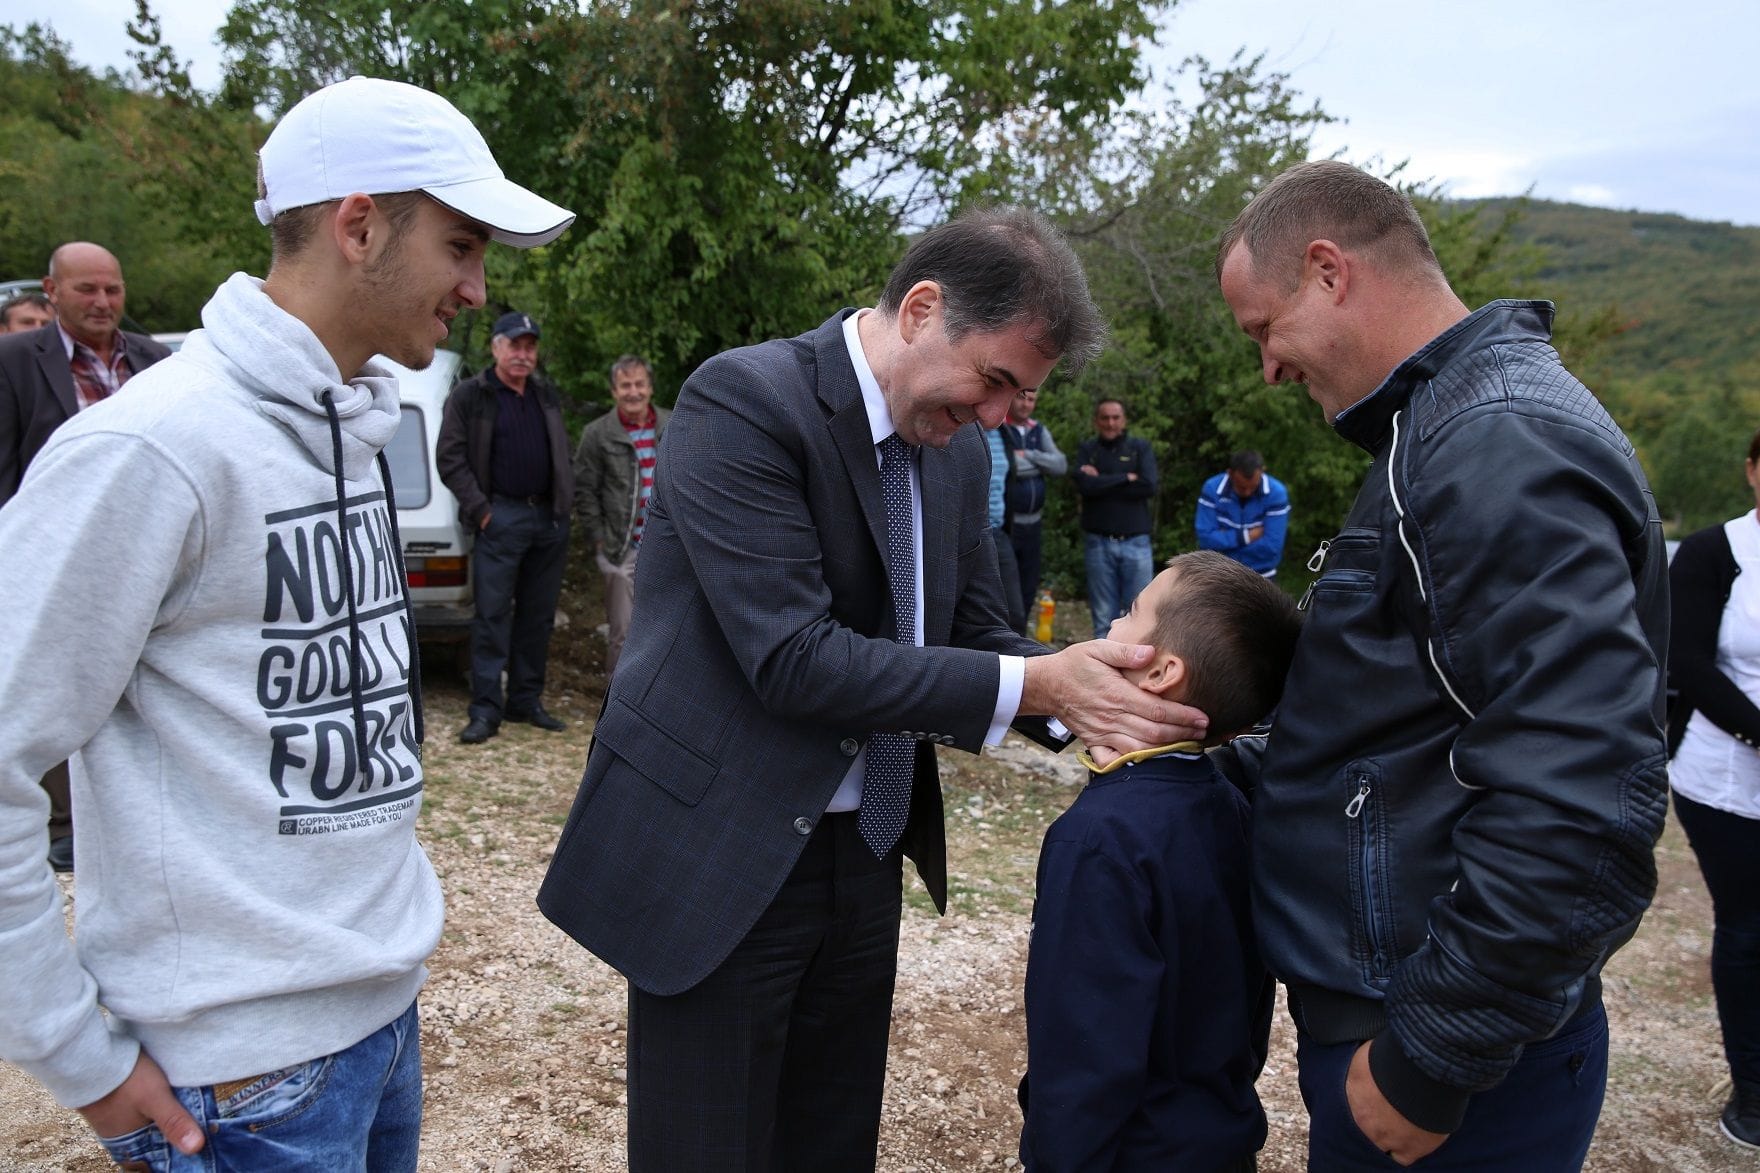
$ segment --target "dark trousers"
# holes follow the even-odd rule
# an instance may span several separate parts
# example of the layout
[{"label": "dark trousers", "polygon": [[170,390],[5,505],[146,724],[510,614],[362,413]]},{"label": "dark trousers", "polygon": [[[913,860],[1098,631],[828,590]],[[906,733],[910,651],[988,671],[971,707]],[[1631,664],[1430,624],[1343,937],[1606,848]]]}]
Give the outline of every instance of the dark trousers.
[{"label": "dark trousers", "polygon": [[48,828],[51,841],[73,835],[73,827],[70,796],[70,777],[68,763],[62,762],[50,768],[40,781],[41,788],[48,794],[50,802]]},{"label": "dark trousers", "polygon": [[1021,597],[1025,607],[1031,608],[1036,601],[1041,582],[1043,522],[1025,523],[1016,520],[1011,525],[1009,535],[1018,566]]},{"label": "dark trousers", "polygon": [[[1568,1173],[1581,1168],[1594,1133],[1604,1097],[1607,1072],[1608,1026],[1599,1001],[1570,1020],[1555,1037],[1529,1046],[1501,1084],[1472,1096],[1463,1123],[1437,1150],[1411,1167],[1421,1170],[1473,1171],[1477,1173]],[[1301,1094],[1310,1118],[1308,1170],[1314,1173],[1402,1168],[1374,1145],[1355,1124],[1346,1099],[1346,1076],[1359,1042],[1323,1044],[1298,1031],[1298,1071]]]},{"label": "dark trousers", "polygon": [[1727,1062],[1735,1080],[1760,1084],[1760,821],[1694,802],[1677,793],[1673,795],[1676,815],[1696,856],[1713,903],[1714,926],[1711,963],[1712,982]]},{"label": "dark trousers", "polygon": [[[505,712],[527,714],[541,699],[547,663],[548,646],[566,562],[569,523],[555,516],[549,503],[536,504],[496,496],[492,501],[490,526],[477,534],[472,556],[476,611],[471,634],[471,717],[498,723]],[[507,677],[504,706],[501,676],[504,669]]]},{"label": "dark trousers", "polygon": [[1020,588],[1020,575],[1010,535],[1002,530],[992,530],[1003,592],[1006,614],[1010,629],[1018,633],[1023,630],[1026,619],[1025,605]]},{"label": "dark trousers", "polygon": [[897,956],[901,894],[900,854],[878,861],[860,838],[854,813],[824,816],[776,898],[725,962],[697,987],[666,998],[629,988],[628,1147],[631,1173],[856,1173],[874,1170]]}]

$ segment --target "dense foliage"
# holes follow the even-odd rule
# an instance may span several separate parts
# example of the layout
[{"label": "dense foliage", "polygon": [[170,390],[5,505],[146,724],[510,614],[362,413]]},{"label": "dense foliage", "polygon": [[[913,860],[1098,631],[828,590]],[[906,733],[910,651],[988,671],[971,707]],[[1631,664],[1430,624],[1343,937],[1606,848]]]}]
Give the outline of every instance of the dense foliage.
[{"label": "dense foliage", "polygon": [[[869,302],[912,231],[976,203],[1013,199],[1040,207],[1069,228],[1115,331],[1109,352],[1077,382],[1054,378],[1039,407],[1067,452],[1089,433],[1094,400],[1118,395],[1158,452],[1157,553],[1188,549],[1197,486],[1238,448],[1257,447],[1295,500],[1286,580],[1342,518],[1366,459],[1334,436],[1302,389],[1264,385],[1255,353],[1215,292],[1214,236],[1269,177],[1309,154],[1309,134],[1327,116],[1251,57],[1218,66],[1195,58],[1165,92],[1149,92],[1139,53],[1155,36],[1179,36],[1164,0],[1007,4],[961,0],[237,0],[221,30],[226,76],[215,94],[196,91],[145,0],[136,0],[134,71],[95,75],[51,29],[0,30],[0,278],[40,275],[49,249],[64,239],[93,238],[118,252],[130,279],[130,314],[149,329],[189,329],[212,287],[234,269],[263,272],[268,242],[252,215],[254,152],[276,116],[315,87],[357,73],[405,79],[442,91],[479,123],[508,174],[579,213],[575,227],[544,250],[490,250],[490,311],[459,333],[472,365],[483,362],[492,314],[513,305],[544,320],[547,364],[583,414],[605,400],[604,370],[626,350],[652,357],[663,403],[699,361],[726,347],[810,328],[838,306]],[[1669,516],[1696,525],[1740,507],[1739,449],[1759,415],[1760,340],[1749,309],[1760,291],[1760,232],[1659,217],[1517,202],[1453,204],[1395,172],[1423,210],[1446,269],[1469,305],[1498,296],[1554,296],[1561,304],[1559,347],[1605,396],[1639,445]],[[1067,592],[1081,587],[1073,489],[1058,485],[1050,502],[1048,577]]]}]

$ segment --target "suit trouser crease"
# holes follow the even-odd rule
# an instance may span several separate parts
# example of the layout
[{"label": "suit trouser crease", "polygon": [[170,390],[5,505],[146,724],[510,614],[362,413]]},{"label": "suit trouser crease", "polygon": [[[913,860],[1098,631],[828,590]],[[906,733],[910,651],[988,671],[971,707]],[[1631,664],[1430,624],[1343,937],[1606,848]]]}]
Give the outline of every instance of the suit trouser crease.
[{"label": "suit trouser crease", "polygon": [[676,996],[657,996],[629,987],[629,1158],[633,1173],[801,1173],[874,1169],[897,958],[901,896],[901,858],[897,850],[877,861],[848,813],[823,818],[776,898],[725,961],[698,986]]}]

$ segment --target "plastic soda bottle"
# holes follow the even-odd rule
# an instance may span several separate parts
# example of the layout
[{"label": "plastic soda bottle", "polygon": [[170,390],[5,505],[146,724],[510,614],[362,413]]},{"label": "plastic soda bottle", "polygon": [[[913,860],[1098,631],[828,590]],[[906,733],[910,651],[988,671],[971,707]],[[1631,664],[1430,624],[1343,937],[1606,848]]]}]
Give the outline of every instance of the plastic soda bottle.
[{"label": "plastic soda bottle", "polygon": [[1052,639],[1053,622],[1055,611],[1055,601],[1048,590],[1041,590],[1037,603],[1037,616],[1035,638],[1041,642],[1048,642]]}]

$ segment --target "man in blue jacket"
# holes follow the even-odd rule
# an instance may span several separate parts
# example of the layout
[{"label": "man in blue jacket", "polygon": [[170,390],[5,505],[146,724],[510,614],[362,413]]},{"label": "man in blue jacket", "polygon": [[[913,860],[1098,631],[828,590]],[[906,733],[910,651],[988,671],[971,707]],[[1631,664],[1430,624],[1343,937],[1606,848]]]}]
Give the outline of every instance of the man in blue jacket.
[{"label": "man in blue jacket", "polygon": [[1286,487],[1264,471],[1262,456],[1257,451],[1243,450],[1233,455],[1227,469],[1204,483],[1194,520],[1198,547],[1221,552],[1265,577],[1275,577],[1282,553],[1288,523],[1289,503]]}]

